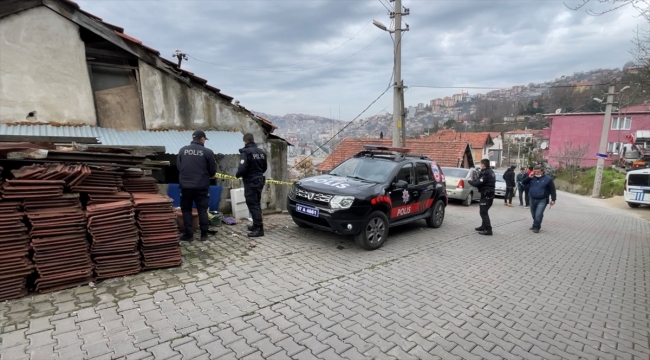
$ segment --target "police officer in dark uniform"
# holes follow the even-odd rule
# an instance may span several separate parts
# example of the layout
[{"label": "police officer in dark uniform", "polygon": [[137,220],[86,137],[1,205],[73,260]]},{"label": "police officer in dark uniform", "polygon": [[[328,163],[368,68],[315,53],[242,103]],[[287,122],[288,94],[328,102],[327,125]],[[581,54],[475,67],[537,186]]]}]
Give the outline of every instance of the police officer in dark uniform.
[{"label": "police officer in dark uniform", "polygon": [[180,149],[177,159],[177,167],[179,171],[179,184],[181,191],[181,207],[185,229],[184,233],[181,237],[181,241],[187,241],[189,242],[193,240],[192,211],[192,206],[195,202],[198,213],[201,233],[200,240],[202,241],[207,240],[208,236],[209,221],[207,212],[209,203],[209,192],[210,180],[216,173],[216,163],[213,151],[205,147],[204,144],[207,139],[204,131],[194,131],[191,144]]},{"label": "police officer in dark uniform", "polygon": [[482,221],[482,225],[474,230],[478,231],[482,235],[492,235],[492,228],[488,212],[493,203],[495,196],[495,190],[496,178],[494,172],[490,167],[490,161],[484,158],[481,162],[481,170],[478,179],[469,181],[469,184],[478,188],[481,194],[480,203],[480,214]]},{"label": "police officer in dark uniform", "polygon": [[243,136],[243,140],[245,147],[239,150],[241,155],[240,164],[235,177],[242,178],[244,185],[244,193],[247,206],[251,214],[254,224],[248,227],[249,232],[247,237],[259,237],[264,236],[261,205],[261,196],[265,181],[264,173],[267,171],[267,160],[265,152],[255,144],[253,135],[248,133]]}]

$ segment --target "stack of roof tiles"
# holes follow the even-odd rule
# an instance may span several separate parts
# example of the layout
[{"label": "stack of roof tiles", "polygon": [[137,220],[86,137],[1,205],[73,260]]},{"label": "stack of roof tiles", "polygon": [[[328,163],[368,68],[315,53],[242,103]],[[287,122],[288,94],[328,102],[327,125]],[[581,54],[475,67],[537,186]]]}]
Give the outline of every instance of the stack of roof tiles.
[{"label": "stack of roof tiles", "polygon": [[182,256],[180,248],[177,226],[175,219],[175,214],[172,207],[173,201],[171,198],[158,194],[152,194],[134,193],[133,195],[141,242],[140,248],[142,253],[143,263],[145,269],[153,269],[178,266],[182,265]]},{"label": "stack of roof tiles", "polygon": [[73,192],[93,194],[110,194],[119,192],[123,186],[122,175],[123,172],[119,168],[107,166],[94,166],[90,168],[90,174],[79,183],[70,187]]},{"label": "stack of roof tiles", "polygon": [[14,199],[37,198],[57,196],[61,196],[63,193],[65,181],[61,180],[24,180],[6,180],[0,187],[0,192],[3,199]]},{"label": "stack of roof tiles", "polygon": [[[5,300],[18,298],[27,294],[27,278],[33,271],[33,267],[31,262],[28,257],[29,253],[29,237],[27,233],[27,228],[23,222],[24,216],[20,209],[20,202],[14,201],[10,201],[2,199],[0,202],[0,246],[2,250],[0,253],[0,301]],[[0,183],[2,183],[1,173],[3,168],[0,168]]]},{"label": "stack of roof tiles", "polygon": [[159,191],[154,178],[144,175],[141,169],[127,169],[123,176],[123,181],[125,190],[131,193],[150,193],[155,194]]},{"label": "stack of roof tiles", "polygon": [[[134,217],[133,204],[130,199],[126,200],[95,203],[87,206],[86,213],[88,220],[88,231],[92,239],[90,251],[94,263],[97,279],[104,279],[135,274],[141,271],[140,253],[137,248],[139,239]],[[97,201],[93,199],[91,194],[91,201]]]},{"label": "stack of roof tiles", "polygon": [[88,194],[88,206],[100,204],[104,204],[113,202],[124,201],[131,201],[132,199],[131,194],[127,192],[115,192],[117,193],[103,194]]},{"label": "stack of roof tiles", "polygon": [[29,166],[25,166],[19,169],[11,171],[15,179],[26,180],[63,180],[67,186],[75,186],[84,180],[91,172],[87,166],[81,164],[71,165],[56,163],[52,163],[50,164],[36,164]]},{"label": "stack of roof tiles", "polygon": [[78,198],[73,193],[53,198],[26,198],[23,203],[31,228],[29,233],[33,252],[33,259],[38,275],[35,282],[36,290],[41,293],[59,290],[89,283],[93,280],[92,272],[93,266],[89,254],[88,243],[86,237],[86,217],[81,208]]}]

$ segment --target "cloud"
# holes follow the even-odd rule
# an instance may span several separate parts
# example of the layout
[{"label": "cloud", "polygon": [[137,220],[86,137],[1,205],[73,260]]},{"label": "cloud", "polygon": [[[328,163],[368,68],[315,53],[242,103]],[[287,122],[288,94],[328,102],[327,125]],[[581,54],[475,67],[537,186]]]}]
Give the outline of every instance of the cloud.
[{"label": "cloud", "polygon": [[[235,98],[248,108],[272,114],[300,113],[327,116],[340,106],[342,119],[350,120],[387,88],[393,67],[393,44],[388,35],[369,23],[374,18],[388,25],[390,20],[379,0],[328,0],[148,1],[77,0],[83,9],[124,28],[126,33],[161,51],[168,59],[176,48],[192,56],[183,66]],[[411,25],[402,42],[402,75],[405,85],[504,87],[548,80],[575,72],[599,68],[622,67],[630,58],[631,40],[638,25],[646,25],[629,7],[597,17],[568,9],[562,1],[402,0],[412,13],[403,20]],[[405,95],[407,106],[460,92],[456,89],[411,88]],[[364,116],[369,116],[385,108],[392,112],[392,92],[388,91]],[[590,4],[590,9],[605,10],[604,5]],[[569,6],[579,0],[568,0]]]}]

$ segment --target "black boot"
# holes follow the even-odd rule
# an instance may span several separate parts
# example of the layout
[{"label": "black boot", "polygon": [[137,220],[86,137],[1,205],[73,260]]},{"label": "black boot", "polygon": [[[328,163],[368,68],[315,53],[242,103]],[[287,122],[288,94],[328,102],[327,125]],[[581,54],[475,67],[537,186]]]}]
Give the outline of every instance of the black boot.
[{"label": "black boot", "polygon": [[247,228],[248,231],[251,232],[255,230],[256,228],[257,227],[253,224],[254,225],[249,225]]},{"label": "black boot", "polygon": [[493,235],[492,230],[483,230],[478,233],[481,235],[486,235],[490,236]]},{"label": "black boot", "polygon": [[192,242],[193,240],[193,234],[184,234],[180,237],[180,241]]},{"label": "black boot", "polygon": [[200,241],[204,241],[208,240],[208,237],[209,235],[207,231],[201,231]]},{"label": "black boot", "polygon": [[253,224],[254,228],[246,235],[250,238],[259,237],[263,237],[264,235],[264,230],[262,225],[255,227]]},{"label": "black boot", "polygon": [[476,229],[474,230],[479,232],[484,230],[484,227],[482,226],[475,228]]}]

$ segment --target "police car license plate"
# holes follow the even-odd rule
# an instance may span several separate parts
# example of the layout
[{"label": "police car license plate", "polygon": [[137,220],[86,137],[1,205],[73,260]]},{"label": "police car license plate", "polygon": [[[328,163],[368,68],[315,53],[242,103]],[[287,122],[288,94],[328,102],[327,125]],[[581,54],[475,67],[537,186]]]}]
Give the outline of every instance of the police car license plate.
[{"label": "police car license plate", "polygon": [[316,217],[320,216],[319,215],[319,209],[306,206],[300,204],[296,204],[296,212]]}]

